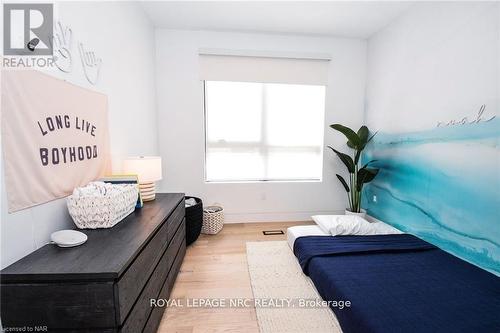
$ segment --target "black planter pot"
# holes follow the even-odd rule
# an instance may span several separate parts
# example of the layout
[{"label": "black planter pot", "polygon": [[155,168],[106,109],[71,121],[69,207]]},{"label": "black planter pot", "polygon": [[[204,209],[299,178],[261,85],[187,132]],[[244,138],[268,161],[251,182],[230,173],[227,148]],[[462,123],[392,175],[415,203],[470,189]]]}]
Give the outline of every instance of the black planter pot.
[{"label": "black planter pot", "polygon": [[185,199],[194,198],[196,202],[196,204],[185,209],[186,227],[186,244],[189,245],[196,241],[199,236],[201,232],[203,220],[203,204],[201,199],[196,197],[192,197],[186,196]]}]

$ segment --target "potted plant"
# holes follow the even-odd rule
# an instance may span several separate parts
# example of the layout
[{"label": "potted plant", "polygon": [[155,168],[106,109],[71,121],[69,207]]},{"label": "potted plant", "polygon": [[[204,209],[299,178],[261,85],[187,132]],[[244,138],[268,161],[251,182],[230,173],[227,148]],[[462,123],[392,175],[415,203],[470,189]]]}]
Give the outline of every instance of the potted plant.
[{"label": "potted plant", "polygon": [[334,147],[328,146],[340,159],[346,167],[349,173],[349,179],[348,183],[340,174],[335,174],[343,186],[347,193],[349,204],[349,209],[346,209],[346,214],[360,215],[364,217],[366,213],[361,210],[362,189],[365,184],[373,180],[378,173],[379,169],[368,167],[374,160],[370,161],[361,167],[359,165],[362,153],[368,142],[370,142],[376,133],[369,137],[369,129],[365,126],[360,127],[357,132],[345,126],[338,124],[333,124],[329,127],[344,134],[347,139],[347,146],[353,150],[352,157],[333,148]]}]

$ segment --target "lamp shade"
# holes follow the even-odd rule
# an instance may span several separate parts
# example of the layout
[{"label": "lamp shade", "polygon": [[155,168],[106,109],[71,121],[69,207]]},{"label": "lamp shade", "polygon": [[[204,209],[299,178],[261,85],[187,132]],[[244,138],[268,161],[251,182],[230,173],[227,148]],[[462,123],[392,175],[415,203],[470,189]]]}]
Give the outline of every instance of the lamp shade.
[{"label": "lamp shade", "polygon": [[123,173],[137,174],[138,176],[139,183],[145,183],[158,181],[162,179],[162,174],[161,157],[157,156],[140,156],[136,157],[130,157],[126,158],[123,162]]}]

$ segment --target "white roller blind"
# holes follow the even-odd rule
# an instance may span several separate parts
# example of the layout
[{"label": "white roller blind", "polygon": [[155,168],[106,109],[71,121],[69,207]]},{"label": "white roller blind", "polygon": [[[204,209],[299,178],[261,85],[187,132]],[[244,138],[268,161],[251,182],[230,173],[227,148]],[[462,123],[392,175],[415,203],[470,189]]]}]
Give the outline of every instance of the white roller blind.
[{"label": "white roller blind", "polygon": [[206,153],[206,182],[269,181],[288,181],[292,180],[319,181],[322,177],[323,136],[325,101],[325,86],[267,83],[212,81],[205,81]]},{"label": "white roller blind", "polygon": [[219,55],[214,54],[199,54],[200,68],[200,79],[207,81],[228,81],[249,82],[272,83],[298,84],[313,85],[326,85],[328,78],[328,67],[329,61],[326,59],[306,59],[266,56]]}]

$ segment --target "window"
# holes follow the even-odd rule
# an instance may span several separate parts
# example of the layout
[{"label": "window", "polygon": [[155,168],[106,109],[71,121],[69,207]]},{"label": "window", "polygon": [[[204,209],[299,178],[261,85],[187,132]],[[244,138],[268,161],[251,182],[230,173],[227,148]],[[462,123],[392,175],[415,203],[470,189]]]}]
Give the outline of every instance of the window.
[{"label": "window", "polygon": [[325,85],[319,85],[220,81],[204,80],[205,101],[206,141],[206,182],[241,181],[277,181],[300,180],[321,180],[322,170],[323,142],[325,98]]}]

